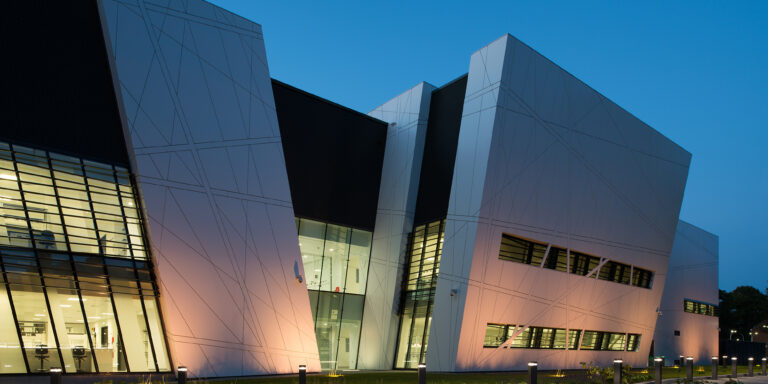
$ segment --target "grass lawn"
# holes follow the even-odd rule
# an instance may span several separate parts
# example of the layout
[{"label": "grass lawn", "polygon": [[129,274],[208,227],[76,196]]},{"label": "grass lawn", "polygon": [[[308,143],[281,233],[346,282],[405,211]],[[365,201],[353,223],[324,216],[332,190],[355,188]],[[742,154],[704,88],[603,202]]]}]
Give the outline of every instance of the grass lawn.
[{"label": "grass lawn", "polygon": [[[369,372],[349,372],[339,377],[331,377],[327,374],[310,374],[307,378],[307,384],[417,384],[417,373],[413,371],[389,371]],[[527,383],[527,372],[492,372],[490,373],[428,373],[427,382],[431,384],[518,384]],[[539,371],[538,382],[542,384],[583,384],[596,383],[603,384],[598,380],[590,380],[583,370],[563,371],[559,376],[553,371]],[[187,381],[191,384],[264,384],[270,383],[285,384],[298,384],[298,376],[294,375],[238,379],[213,380],[199,381]],[[653,368],[632,370],[635,376],[633,382],[649,381],[653,379]],[[686,377],[684,368],[665,367],[662,372],[663,379]],[[711,366],[694,366],[694,376],[711,376]],[[147,383],[139,380],[129,383],[117,380],[113,380],[95,381],[96,384],[124,384]],[[719,366],[718,372],[721,377],[730,374],[732,368]],[[748,370],[747,366],[739,366],[737,371],[741,374],[746,374]],[[760,374],[761,368],[757,365],[754,370],[755,374]],[[154,380],[153,383],[162,383]]]}]

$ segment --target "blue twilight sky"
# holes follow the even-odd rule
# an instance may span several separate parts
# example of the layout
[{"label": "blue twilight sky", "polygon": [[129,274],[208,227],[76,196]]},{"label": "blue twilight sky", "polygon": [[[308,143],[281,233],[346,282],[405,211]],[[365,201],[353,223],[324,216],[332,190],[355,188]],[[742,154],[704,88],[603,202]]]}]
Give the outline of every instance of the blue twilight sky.
[{"label": "blue twilight sky", "polygon": [[753,285],[762,290],[768,285],[768,161],[764,152],[768,139],[768,1],[465,1],[274,1],[212,0],[216,4],[262,25],[272,77],[364,113],[423,80],[439,86],[467,72],[471,53],[509,32],[691,152],[693,157],[680,218],[720,236],[720,288],[730,290],[739,285]]}]

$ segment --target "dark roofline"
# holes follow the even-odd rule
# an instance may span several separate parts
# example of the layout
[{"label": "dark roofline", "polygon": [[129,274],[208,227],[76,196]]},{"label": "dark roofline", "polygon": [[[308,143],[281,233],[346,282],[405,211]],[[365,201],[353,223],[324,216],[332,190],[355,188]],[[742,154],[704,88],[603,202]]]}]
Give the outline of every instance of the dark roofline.
[{"label": "dark roofline", "polygon": [[364,113],[357,111],[324,98],[318,96],[273,78],[271,78],[272,83],[273,83],[304,95],[344,111],[349,112],[368,119],[374,122],[386,125],[388,126],[388,123],[370,116]]}]

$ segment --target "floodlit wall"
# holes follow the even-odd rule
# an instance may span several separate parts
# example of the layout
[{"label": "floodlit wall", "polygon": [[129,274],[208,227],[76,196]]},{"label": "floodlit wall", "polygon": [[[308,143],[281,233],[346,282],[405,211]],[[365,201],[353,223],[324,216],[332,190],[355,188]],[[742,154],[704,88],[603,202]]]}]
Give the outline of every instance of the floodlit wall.
[{"label": "floodlit wall", "polygon": [[[695,364],[709,364],[711,356],[718,356],[718,335],[719,319],[703,307],[707,305],[719,306],[718,274],[719,244],[719,237],[681,220],[677,228],[664,290],[660,307],[661,313],[658,320],[654,337],[654,356],[665,356],[665,364],[671,365],[680,356],[693,356]],[[689,303],[687,313],[684,305],[687,299]]]},{"label": "floodlit wall", "polygon": [[380,187],[379,198],[365,301],[358,364],[358,369],[390,369],[394,358],[401,284],[408,235],[412,230],[431,94],[435,87],[426,83],[421,83],[370,112],[370,116],[389,123],[395,123],[388,128]]},{"label": "floodlit wall", "polygon": [[285,168],[261,26],[203,1],[134,1],[102,0],[102,16],[118,79],[123,118],[127,125],[127,137],[149,223],[151,248],[158,274],[164,316],[173,363],[188,366],[191,377],[231,376],[296,372],[299,364],[307,364],[310,371],[318,371],[320,366],[306,286],[295,277],[303,275],[294,216]]},{"label": "floodlit wall", "polygon": [[[645,365],[652,338],[690,161],[690,154],[512,36],[506,35],[472,54],[445,232],[445,236],[426,361],[430,371],[461,371],[523,369],[528,361],[537,360],[541,369],[578,368],[581,361],[605,364],[618,357],[633,366]],[[599,257],[601,263],[610,260],[654,271],[655,277],[649,289],[593,278],[596,270],[584,276],[498,259],[502,233]],[[554,350],[546,349],[483,348],[487,323],[642,334],[637,352]]]}]

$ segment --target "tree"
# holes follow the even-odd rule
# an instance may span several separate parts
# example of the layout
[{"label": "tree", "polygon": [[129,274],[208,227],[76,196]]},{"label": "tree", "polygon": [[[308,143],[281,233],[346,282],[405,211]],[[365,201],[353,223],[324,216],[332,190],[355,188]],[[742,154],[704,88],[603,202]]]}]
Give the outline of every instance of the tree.
[{"label": "tree", "polygon": [[768,320],[768,296],[752,286],[740,286],[729,292],[722,290],[719,291],[720,301],[720,315],[719,319],[721,332],[720,335],[722,339],[728,339],[730,335],[730,330],[736,330],[736,336],[743,340],[749,340],[747,335],[753,327],[767,320]]}]

